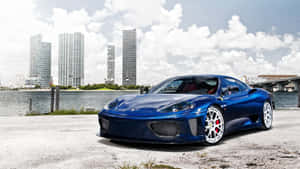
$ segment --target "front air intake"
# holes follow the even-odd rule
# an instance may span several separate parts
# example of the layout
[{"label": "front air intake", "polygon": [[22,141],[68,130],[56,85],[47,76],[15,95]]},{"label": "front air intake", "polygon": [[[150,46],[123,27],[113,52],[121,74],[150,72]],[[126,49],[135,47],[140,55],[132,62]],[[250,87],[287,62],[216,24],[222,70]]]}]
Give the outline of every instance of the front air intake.
[{"label": "front air intake", "polygon": [[190,119],[189,122],[189,124],[192,135],[196,136],[198,133],[198,119],[194,118],[195,119]]},{"label": "front air intake", "polygon": [[180,132],[180,128],[176,121],[160,121],[158,122],[152,122],[150,125],[151,130],[155,133],[155,135],[159,136],[160,137],[173,137],[178,136]]},{"label": "front air intake", "polygon": [[100,120],[100,124],[102,128],[102,129],[107,130],[109,129],[109,121],[107,119],[101,118]]}]

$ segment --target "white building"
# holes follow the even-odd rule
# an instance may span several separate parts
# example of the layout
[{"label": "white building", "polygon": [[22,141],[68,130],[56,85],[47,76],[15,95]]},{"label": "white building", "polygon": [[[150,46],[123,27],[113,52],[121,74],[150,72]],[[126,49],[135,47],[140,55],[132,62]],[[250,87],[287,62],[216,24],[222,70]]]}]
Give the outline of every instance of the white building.
[{"label": "white building", "polygon": [[106,83],[110,84],[114,84],[115,80],[115,46],[113,45],[108,45],[107,48],[107,76]]},{"label": "white building", "polygon": [[70,34],[68,33],[64,33],[59,35],[59,45],[58,76],[58,81],[59,85],[65,86],[69,86],[78,87],[84,84],[84,35],[81,33],[77,32],[77,33]]},{"label": "white building", "polygon": [[122,80],[122,84],[125,85],[136,85],[136,61],[137,57],[136,52],[136,30],[134,29],[130,30],[123,30],[123,65]]},{"label": "white building", "polygon": [[49,84],[51,80],[51,43],[43,42],[42,41],[42,36],[40,35],[36,35],[31,37],[30,42],[30,66],[29,79],[33,79],[32,78],[36,79],[33,84],[27,84],[30,85],[38,85],[42,88],[49,88]]}]

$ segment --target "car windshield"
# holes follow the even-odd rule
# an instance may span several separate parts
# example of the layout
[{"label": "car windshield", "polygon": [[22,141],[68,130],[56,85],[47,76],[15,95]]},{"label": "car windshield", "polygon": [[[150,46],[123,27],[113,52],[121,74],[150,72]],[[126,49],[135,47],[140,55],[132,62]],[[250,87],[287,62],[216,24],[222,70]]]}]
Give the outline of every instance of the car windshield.
[{"label": "car windshield", "polygon": [[193,77],[191,78],[187,78],[173,79],[169,81],[165,82],[152,92],[152,93],[163,94],[215,94],[218,88],[218,80],[219,79],[215,78]]}]

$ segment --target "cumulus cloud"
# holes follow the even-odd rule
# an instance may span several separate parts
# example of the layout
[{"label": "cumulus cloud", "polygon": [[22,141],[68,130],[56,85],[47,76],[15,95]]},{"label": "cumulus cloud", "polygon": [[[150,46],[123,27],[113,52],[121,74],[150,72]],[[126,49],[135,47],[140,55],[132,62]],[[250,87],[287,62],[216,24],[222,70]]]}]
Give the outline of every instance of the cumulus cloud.
[{"label": "cumulus cloud", "polygon": [[[182,17],[184,13],[181,4],[176,4],[169,9],[165,8],[165,0],[130,0],[126,1],[120,0],[106,0],[103,8],[98,10],[93,13],[89,13],[84,9],[69,11],[58,8],[54,8],[50,18],[42,18],[34,12],[35,4],[30,1],[23,2],[12,0],[0,6],[1,31],[0,45],[5,47],[0,49],[0,70],[2,83],[9,84],[16,81],[16,77],[29,71],[29,36],[39,33],[43,34],[44,40],[52,43],[52,72],[55,82],[57,82],[58,42],[58,34],[64,32],[82,32],[85,36],[85,83],[103,83],[106,75],[106,46],[110,42],[116,45],[116,81],[121,84],[122,58],[122,29],[137,28],[138,54],[138,84],[154,84],[170,76],[189,74],[226,74],[242,78],[244,75],[253,76],[261,74],[299,73],[300,69],[297,64],[300,60],[300,42],[299,35],[286,34],[281,35],[270,32],[249,32],[246,25],[247,21],[242,22],[240,17],[235,15],[229,20],[226,28],[222,28],[212,33],[209,27],[203,26],[191,25],[185,28],[181,28]],[[272,60],[272,56],[266,56],[266,51],[275,51],[285,49],[287,53],[276,61]]]},{"label": "cumulus cloud", "polygon": [[122,22],[124,22],[124,24],[131,25],[137,27],[141,26],[143,27],[151,25],[154,23],[158,22],[160,18],[160,13],[162,6],[165,2],[164,0],[150,0],[152,1],[144,0],[125,0],[127,1],[121,0],[108,0],[107,2],[106,0],[106,5],[110,7],[114,13],[123,13],[122,17]]},{"label": "cumulus cloud", "polygon": [[[261,74],[299,73],[300,68],[294,63],[300,62],[299,51],[293,49],[300,45],[295,45],[294,36],[289,34],[283,35],[278,35],[270,33],[262,32],[249,33],[246,26],[241,22],[239,16],[233,16],[228,22],[228,27],[212,33],[208,27],[200,27],[192,25],[186,29],[179,28],[182,14],[177,14],[177,17],[172,19],[175,22],[169,22],[170,27],[160,23],[152,26],[150,31],[146,32],[141,44],[141,57],[143,61],[140,71],[141,79],[142,83],[148,83],[152,84],[158,81],[163,75],[152,77],[156,74],[142,74],[145,72],[153,72],[154,65],[160,72],[164,72],[164,75],[168,75],[168,70],[171,70],[173,74],[223,74],[232,75],[241,78],[245,76],[254,76]],[[281,48],[292,49],[289,55],[283,57],[281,61],[277,61],[275,64],[266,59],[264,55],[264,51],[273,51]],[[175,6],[169,13],[176,11]],[[170,20],[167,16],[165,20]],[[180,13],[182,10],[176,10]],[[176,8],[180,8],[179,4]],[[293,66],[289,66],[291,63]],[[170,15],[174,17],[175,15]]]},{"label": "cumulus cloud", "polygon": [[0,49],[0,64],[1,80],[3,85],[12,84],[16,81],[16,77],[24,74],[24,72],[29,72],[29,38],[28,34],[33,32],[47,29],[48,25],[47,23],[36,20],[33,13],[34,5],[32,2],[24,1],[11,0],[6,2],[2,2],[0,6],[0,18],[1,22],[0,41],[1,48]]},{"label": "cumulus cloud", "polygon": [[[286,56],[282,57],[282,59],[278,62],[277,67],[278,72],[289,73],[299,74],[300,70],[299,64],[300,62],[300,38],[292,42],[291,40],[294,38],[290,38],[291,43],[290,47],[290,51]],[[291,36],[290,34],[289,36]]]}]

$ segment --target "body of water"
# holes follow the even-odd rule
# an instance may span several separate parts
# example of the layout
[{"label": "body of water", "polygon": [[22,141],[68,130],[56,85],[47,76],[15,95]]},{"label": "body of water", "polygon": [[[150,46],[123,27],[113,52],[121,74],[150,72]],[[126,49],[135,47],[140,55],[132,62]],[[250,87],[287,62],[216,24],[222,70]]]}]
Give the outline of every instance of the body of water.
[{"label": "body of water", "polygon": [[[22,115],[26,114],[29,110],[29,99],[32,98],[32,110],[36,112],[45,113],[50,111],[50,91],[0,91],[0,116],[9,116]],[[133,94],[137,94],[137,91],[61,91],[60,100],[60,109],[72,109],[79,110],[82,108],[93,108],[97,110],[101,110],[104,105],[109,101],[118,96],[122,95]],[[297,92],[275,92],[274,95],[275,105],[277,108],[288,107],[296,107],[298,102],[297,96]]]},{"label": "body of water", "polygon": [[284,108],[297,107],[298,103],[298,92],[277,92],[273,93],[275,105],[278,108]]}]

